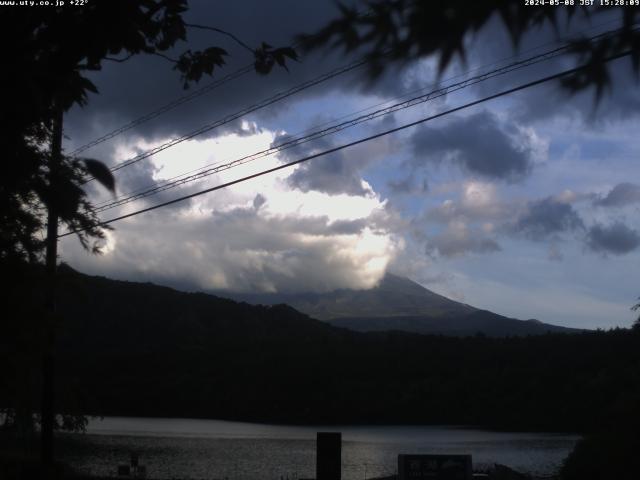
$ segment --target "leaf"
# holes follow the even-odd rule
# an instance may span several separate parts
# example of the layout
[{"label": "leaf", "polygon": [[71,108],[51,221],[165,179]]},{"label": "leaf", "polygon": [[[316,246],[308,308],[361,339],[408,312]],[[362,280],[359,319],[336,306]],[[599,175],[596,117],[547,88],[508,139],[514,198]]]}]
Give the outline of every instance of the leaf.
[{"label": "leaf", "polygon": [[111,172],[107,166],[103,163],[97,160],[91,159],[83,159],[87,172],[92,176],[106,188],[113,193],[115,193],[115,180]]},{"label": "leaf", "polygon": [[179,58],[174,68],[181,72],[184,83],[184,89],[188,88],[190,82],[198,82],[204,74],[212,75],[215,68],[223,66],[226,63],[224,57],[229,54],[223,49],[218,47],[211,47],[201,51],[193,52],[189,50],[183,53]]},{"label": "leaf", "polygon": [[281,67],[288,71],[286,64],[286,58],[296,61],[298,61],[298,56],[294,49],[290,47],[285,47],[274,49],[269,45],[263,42],[261,47],[254,51],[254,55],[255,59],[254,66],[256,72],[263,75],[269,74],[276,63]]},{"label": "leaf", "polygon": [[284,55],[295,61],[298,61],[298,55],[296,51],[291,47],[284,47],[279,49],[280,52]]}]

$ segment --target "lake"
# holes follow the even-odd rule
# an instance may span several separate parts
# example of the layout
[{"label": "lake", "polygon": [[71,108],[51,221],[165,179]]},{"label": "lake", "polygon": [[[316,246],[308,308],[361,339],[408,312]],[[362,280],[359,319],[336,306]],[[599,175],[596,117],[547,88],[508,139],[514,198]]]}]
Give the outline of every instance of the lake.
[{"label": "lake", "polygon": [[146,465],[147,477],[162,479],[178,478],[247,480],[315,478],[315,439],[317,431],[341,431],[343,440],[342,460],[344,480],[358,480],[395,474],[397,469],[397,454],[438,453],[473,454],[474,469],[499,462],[520,471],[540,476],[553,474],[580,437],[563,434],[498,432],[453,426],[287,426],[210,420],[108,417],[90,421],[86,434],[66,434],[61,436],[57,449],[59,456],[81,472],[99,475],[116,475],[118,465],[128,464],[131,452],[138,453],[141,465]]}]

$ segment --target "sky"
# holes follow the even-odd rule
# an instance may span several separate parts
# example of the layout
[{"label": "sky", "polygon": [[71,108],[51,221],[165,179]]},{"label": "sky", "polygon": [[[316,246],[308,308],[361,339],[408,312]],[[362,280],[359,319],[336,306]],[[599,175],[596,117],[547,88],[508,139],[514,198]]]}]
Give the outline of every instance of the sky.
[{"label": "sky", "polygon": [[[73,236],[62,238],[60,258],[82,272],[127,280],[148,281],[190,291],[325,292],[340,288],[372,288],[388,272],[402,275],[452,299],[504,315],[579,328],[629,327],[636,316],[630,309],[639,295],[636,269],[640,255],[640,140],[637,135],[640,97],[628,60],[612,63],[613,88],[597,103],[592,92],[570,95],[556,81],[466,109],[242,183],[114,223],[98,256],[87,253]],[[300,136],[546,51],[559,45],[558,34],[544,29],[529,33],[514,51],[502,24],[497,19],[468,40],[467,63],[457,61],[439,77],[433,57],[390,68],[374,83],[362,68],[343,74],[154,155],[116,173],[117,197],[209,165],[236,160]],[[356,60],[358,55],[330,49],[263,76],[251,72],[82,153],[112,166]],[[233,180],[424,118],[574,65],[575,58],[560,57],[522,69],[203,178],[100,213],[105,220]],[[72,150],[212,81],[206,78],[186,91],[171,64],[158,57],[140,56],[123,63],[105,62],[103,70],[89,74],[99,90],[86,107],[73,109],[65,118],[65,152]],[[185,20],[229,30],[249,44],[290,45],[297,34],[313,32],[338,14],[333,1],[312,2],[239,0],[215,6],[214,2],[192,1]],[[214,75],[214,80],[251,63],[251,55],[225,36],[196,29],[174,52],[216,45],[229,50],[228,64]],[[560,36],[596,34],[616,27],[617,13],[574,22]],[[93,182],[86,187],[96,206],[113,201],[113,197]]]}]

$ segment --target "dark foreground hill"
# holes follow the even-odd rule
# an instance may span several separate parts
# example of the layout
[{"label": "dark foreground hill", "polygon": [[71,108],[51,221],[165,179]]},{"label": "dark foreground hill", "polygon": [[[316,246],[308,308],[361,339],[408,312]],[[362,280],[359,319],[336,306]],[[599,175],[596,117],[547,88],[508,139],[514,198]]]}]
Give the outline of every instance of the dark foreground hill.
[{"label": "dark foreground hill", "polygon": [[537,335],[552,332],[577,332],[577,330],[544,323],[536,320],[520,320],[507,317],[452,300],[431,291],[409,279],[390,274],[386,274],[379,284],[372,289],[362,290],[341,289],[326,293],[262,294],[219,293],[220,296],[226,296],[253,304],[272,305],[282,303],[287,304],[304,313],[337,326],[361,332],[394,330],[426,334],[465,336],[481,333],[488,336],[501,337],[521,335]]},{"label": "dark foreground hill", "polygon": [[[202,294],[191,294],[149,284],[122,282],[87,276],[68,270],[61,272],[57,361],[58,406],[62,409],[99,414],[223,418],[256,421],[306,423],[426,423],[471,424],[516,429],[583,430],[608,421],[613,416],[640,407],[640,335],[626,330],[510,338],[424,336],[399,332],[357,333],[316,321],[286,306],[256,307]],[[20,316],[7,316],[0,342],[0,407],[38,405],[40,361],[37,346],[38,319],[29,318],[27,305]],[[29,292],[40,292],[41,285],[35,282]]]}]

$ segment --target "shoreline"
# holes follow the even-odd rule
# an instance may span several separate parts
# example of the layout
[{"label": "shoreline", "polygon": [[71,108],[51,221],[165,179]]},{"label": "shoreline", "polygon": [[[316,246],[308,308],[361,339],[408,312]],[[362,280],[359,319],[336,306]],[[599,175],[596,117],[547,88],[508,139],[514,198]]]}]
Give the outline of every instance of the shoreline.
[{"label": "shoreline", "polygon": [[468,430],[518,434],[543,434],[563,436],[574,436],[581,437],[588,433],[584,431],[574,431],[562,429],[542,429],[528,428],[506,427],[489,424],[478,424],[474,425],[443,423],[382,422],[368,421],[346,423],[332,422],[303,422],[254,419],[238,418],[226,418],[162,416],[127,415],[117,414],[102,415],[86,414],[90,422],[100,421],[106,419],[138,420],[153,421],[216,422],[220,423],[249,425],[265,427],[336,429],[344,428],[348,429],[353,428],[375,427],[384,428],[440,428],[456,430]]}]

